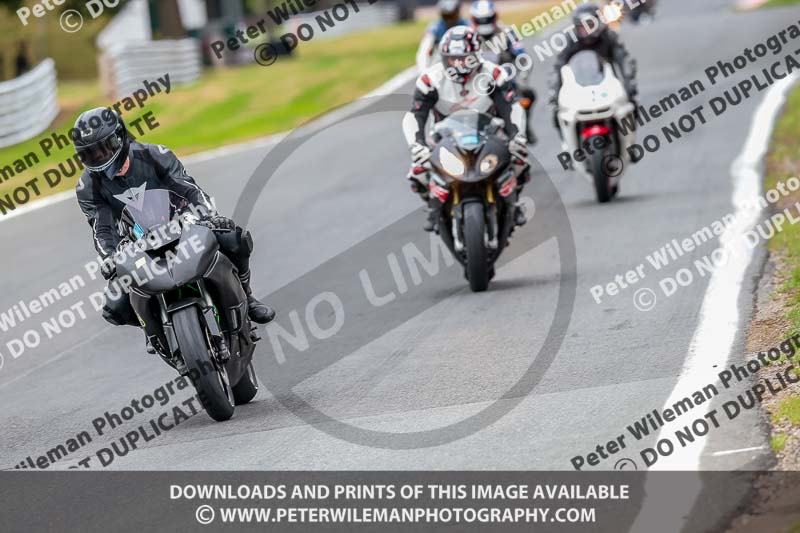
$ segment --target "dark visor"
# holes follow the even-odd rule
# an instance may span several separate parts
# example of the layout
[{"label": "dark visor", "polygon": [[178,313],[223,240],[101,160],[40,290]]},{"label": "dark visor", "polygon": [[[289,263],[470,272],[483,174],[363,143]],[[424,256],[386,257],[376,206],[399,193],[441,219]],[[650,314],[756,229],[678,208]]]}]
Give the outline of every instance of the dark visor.
[{"label": "dark visor", "polygon": [[84,165],[91,170],[101,170],[111,162],[120,151],[122,146],[122,139],[115,133],[103,140],[93,144],[85,146],[77,147],[77,153]]},{"label": "dark visor", "polygon": [[476,70],[479,65],[477,58],[474,54],[469,54],[465,55],[445,55],[444,59],[449,67],[455,68],[458,73],[462,74],[466,74]]}]

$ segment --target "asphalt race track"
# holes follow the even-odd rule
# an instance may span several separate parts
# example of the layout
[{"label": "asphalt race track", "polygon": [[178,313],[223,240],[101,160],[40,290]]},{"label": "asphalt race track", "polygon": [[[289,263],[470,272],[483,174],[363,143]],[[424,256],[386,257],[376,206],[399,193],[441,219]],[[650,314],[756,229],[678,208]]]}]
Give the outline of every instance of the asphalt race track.
[{"label": "asphalt race track", "polygon": [[[527,249],[524,234],[536,234],[533,223],[523,228],[508,253],[520,255],[502,266],[488,293],[472,294],[457,271],[440,272],[430,284],[413,288],[419,300],[399,299],[367,316],[364,308],[347,313],[341,334],[305,353],[293,352],[284,376],[296,372],[290,400],[266,380],[255,403],[237,408],[234,419],[220,425],[201,413],[113,462],[108,468],[141,470],[404,469],[572,470],[571,458],[587,454],[626,431],[626,426],[666,404],[681,374],[699,320],[709,278],[700,279],[668,298],[660,296],[653,310],[642,312],[635,307],[631,288],[596,304],[589,290],[644,262],[647,255],[673,238],[682,239],[733,210],[731,166],[745,144],[755,112],[765,93],[757,94],[673,144],[649,155],[625,172],[618,201],[597,205],[590,184],[574,173],[562,171],[556,157],[561,147],[544,104],[550,61],[533,71],[540,100],[535,116],[537,172],[530,190],[538,216],[548,217],[548,180],[554,184],[567,213],[577,253],[577,279],[559,275],[562,256],[552,239]],[[257,247],[253,259],[254,289],[279,309],[276,327],[290,328],[290,311],[303,315],[310,296],[324,289],[324,272],[390,271],[385,257],[363,252],[356,245],[376,234],[384,249],[398,253],[409,239],[423,239],[419,199],[410,194],[404,179],[408,156],[400,129],[400,110],[383,110],[341,122],[317,134],[286,159],[258,196],[248,223]],[[29,456],[36,458],[91,426],[106,411],[116,412],[176,377],[168,367],[144,352],[142,334],[132,328],[111,328],[89,307],[90,317],[14,360],[4,345],[25,330],[17,328],[0,336],[0,397],[3,402],[0,467],[10,469]],[[707,92],[645,127],[638,137],[651,133],[769,63],[762,61],[711,88],[702,71],[719,60],[729,60],[800,18],[795,8],[736,13],[725,0],[662,2],[655,24],[622,27],[622,37],[639,64],[640,101],[648,106],[700,78],[706,83]],[[0,223],[0,238],[7,249],[0,310],[31,299],[79,272],[93,256],[88,228],[74,201],[68,200]],[[689,449],[701,470],[759,469],[768,465],[770,446],[755,410],[723,424]],[[214,196],[222,212],[233,213],[248,180],[270,151],[263,146],[186,164],[191,174]],[[560,350],[537,356],[551,359],[530,394],[508,392],[529,368],[553,320],[559,289],[577,282],[573,311]],[[165,407],[156,406],[98,437],[51,468],[71,467],[191,395],[185,389]],[[727,363],[745,359],[742,329],[752,311],[756,277],[764,259],[760,248],[749,266],[738,299],[739,328]],[[403,433],[438,429],[443,443],[417,448],[398,437],[398,446],[364,444],[353,429]],[[511,411],[461,438],[451,438],[446,427],[495,404]],[[655,274],[651,268],[639,286],[657,289],[657,281],[711,252],[711,242]],[[640,464],[639,450],[654,445],[654,434],[601,462],[597,468],[610,469],[623,457]],[[280,367],[265,331],[255,360],[260,374]],[[52,307],[59,312],[103,286],[97,281]],[[351,283],[329,288],[346,304],[359,299]],[[318,324],[331,325],[330,306],[318,308]],[[707,382],[713,382],[719,369],[707,366]],[[299,279],[313,279],[318,285],[302,287]],[[338,351],[321,365],[314,359]]]}]

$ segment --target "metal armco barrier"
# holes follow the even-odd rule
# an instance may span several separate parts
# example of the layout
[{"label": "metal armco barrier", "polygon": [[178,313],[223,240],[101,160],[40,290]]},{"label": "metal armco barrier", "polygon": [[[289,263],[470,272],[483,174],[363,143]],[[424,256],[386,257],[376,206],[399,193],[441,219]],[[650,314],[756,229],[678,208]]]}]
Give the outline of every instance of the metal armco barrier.
[{"label": "metal armco barrier", "polygon": [[188,39],[138,42],[122,42],[107,49],[100,62],[103,82],[107,93],[120,97],[127,96],[140,87],[143,79],[154,79],[168,73],[173,84],[189,83],[199,78],[202,66],[201,61],[200,42],[195,39]]},{"label": "metal armco barrier", "polygon": [[59,111],[57,96],[56,74],[54,61],[48,57],[32,70],[15,79],[0,83],[0,148],[14,145],[34,137],[44,131],[56,117]]}]

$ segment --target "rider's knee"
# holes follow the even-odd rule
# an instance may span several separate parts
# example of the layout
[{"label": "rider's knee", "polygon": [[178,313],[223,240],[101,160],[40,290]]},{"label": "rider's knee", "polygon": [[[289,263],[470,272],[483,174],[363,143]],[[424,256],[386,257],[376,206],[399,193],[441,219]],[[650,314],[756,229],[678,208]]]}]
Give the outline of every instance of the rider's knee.
[{"label": "rider's knee", "polygon": [[109,323],[116,326],[140,326],[139,320],[131,305],[128,295],[123,295],[120,297],[115,298],[111,295],[107,294],[106,300],[102,309],[102,317]]},{"label": "rider's knee", "polygon": [[252,237],[249,231],[237,226],[235,230],[217,233],[217,237],[221,250],[230,256],[243,257],[250,257],[254,247]]},{"label": "rider's knee", "polygon": [[113,309],[106,305],[102,308],[102,316],[106,321],[112,325],[117,326],[121,326],[126,325],[124,318],[117,312]]}]

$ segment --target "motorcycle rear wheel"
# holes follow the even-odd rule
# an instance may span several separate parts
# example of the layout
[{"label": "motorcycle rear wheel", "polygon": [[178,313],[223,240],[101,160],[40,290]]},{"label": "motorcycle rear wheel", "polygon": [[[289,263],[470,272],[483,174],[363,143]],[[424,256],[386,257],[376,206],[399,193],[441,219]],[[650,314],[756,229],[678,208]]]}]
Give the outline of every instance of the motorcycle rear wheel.
[{"label": "motorcycle rear wheel", "polygon": [[464,236],[467,259],[466,272],[470,287],[473,292],[482,292],[487,290],[490,278],[489,273],[488,255],[485,243],[485,227],[484,206],[478,202],[472,202],[464,205]]},{"label": "motorcycle rear wheel", "polygon": [[206,340],[207,336],[200,322],[200,318],[196,307],[191,306],[177,311],[172,315],[174,331],[185,363],[194,379],[192,380],[202,405],[212,419],[219,422],[228,420],[233,416],[235,402],[224,365],[220,368],[215,362]]},{"label": "motorcycle rear wheel", "polygon": [[603,167],[603,161],[605,157],[604,153],[600,151],[595,151],[592,155],[590,164],[597,200],[600,203],[606,203],[610,201],[613,195],[609,177],[606,173]]}]

